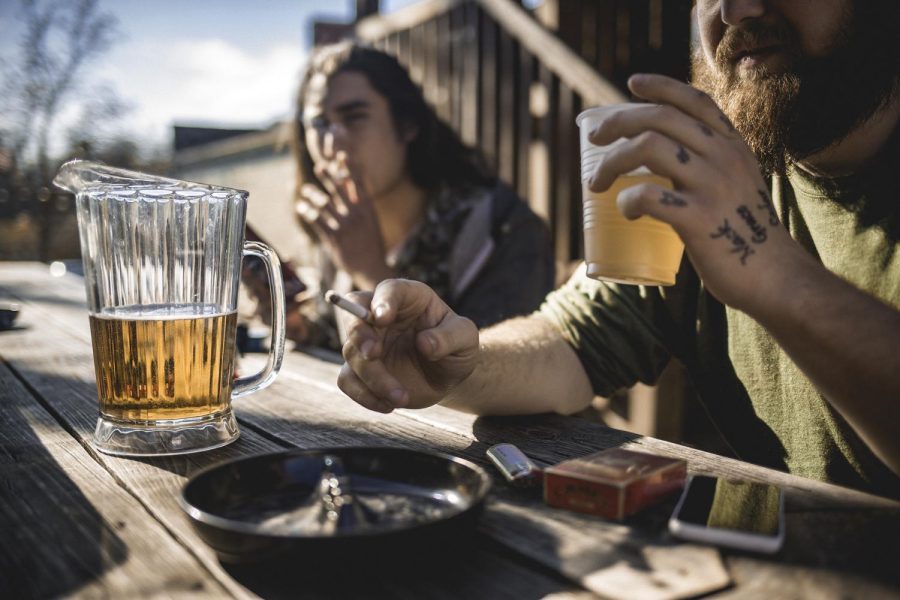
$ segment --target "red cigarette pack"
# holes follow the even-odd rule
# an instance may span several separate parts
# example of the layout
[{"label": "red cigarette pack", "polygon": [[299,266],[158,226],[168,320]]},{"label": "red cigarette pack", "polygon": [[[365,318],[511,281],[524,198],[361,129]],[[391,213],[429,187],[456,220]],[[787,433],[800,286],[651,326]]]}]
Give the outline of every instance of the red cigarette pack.
[{"label": "red cigarette pack", "polygon": [[586,456],[567,460],[545,469],[544,474],[544,499],[547,505],[620,520],[662,499],[683,486],[686,475],[686,464],[684,460],[670,458],[616,448],[612,448]]}]

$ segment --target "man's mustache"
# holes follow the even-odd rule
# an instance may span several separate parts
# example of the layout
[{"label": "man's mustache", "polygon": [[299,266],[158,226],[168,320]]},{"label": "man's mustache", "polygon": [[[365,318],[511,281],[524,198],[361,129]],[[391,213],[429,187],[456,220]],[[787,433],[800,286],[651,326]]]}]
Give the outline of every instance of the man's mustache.
[{"label": "man's mustache", "polygon": [[795,54],[799,45],[796,34],[787,24],[782,22],[770,23],[759,21],[752,21],[739,27],[728,27],[715,51],[715,61],[718,68],[727,70],[743,55],[755,49],[776,46],[784,47],[788,52]]}]

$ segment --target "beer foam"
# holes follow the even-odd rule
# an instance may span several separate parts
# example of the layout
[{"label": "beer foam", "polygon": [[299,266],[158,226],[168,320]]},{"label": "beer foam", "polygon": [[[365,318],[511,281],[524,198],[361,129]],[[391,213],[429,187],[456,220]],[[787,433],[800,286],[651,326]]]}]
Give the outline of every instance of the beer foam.
[{"label": "beer foam", "polygon": [[154,320],[170,320],[213,317],[218,316],[225,316],[236,312],[236,310],[227,311],[222,309],[219,305],[211,304],[150,304],[148,305],[135,305],[120,307],[106,307],[99,313],[92,314],[95,318],[105,319]]}]

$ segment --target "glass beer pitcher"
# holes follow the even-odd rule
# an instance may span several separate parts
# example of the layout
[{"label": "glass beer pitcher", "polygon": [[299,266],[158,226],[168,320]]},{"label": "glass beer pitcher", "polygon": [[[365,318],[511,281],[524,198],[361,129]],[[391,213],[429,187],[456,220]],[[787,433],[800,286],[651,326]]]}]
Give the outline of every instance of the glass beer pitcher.
[{"label": "glass beer pitcher", "polygon": [[[243,241],[248,192],[172,179],[109,167],[100,163],[75,160],[62,165],[53,183],[75,195],[100,411],[93,442],[97,449],[108,454],[140,456],[190,453],[223,446],[240,436],[230,400],[269,386],[280,368],[284,349],[284,294],[279,260],[273,250],[263,244]],[[237,297],[242,256],[257,255],[266,265],[274,304],[272,341],[268,362],[260,373],[235,379],[234,369]]]}]

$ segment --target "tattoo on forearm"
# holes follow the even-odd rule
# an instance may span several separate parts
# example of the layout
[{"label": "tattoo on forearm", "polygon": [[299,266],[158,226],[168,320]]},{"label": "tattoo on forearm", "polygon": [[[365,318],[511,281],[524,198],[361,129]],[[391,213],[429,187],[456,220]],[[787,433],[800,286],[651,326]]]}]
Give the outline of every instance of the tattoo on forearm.
[{"label": "tattoo on forearm", "polygon": [[690,156],[686,149],[683,146],[679,145],[678,148],[677,158],[680,163],[684,164],[690,161]]},{"label": "tattoo on forearm", "polygon": [[721,114],[720,113],[719,117],[721,121],[725,124],[729,131],[729,132],[734,133],[736,130],[734,126],[731,122],[725,115]]},{"label": "tattoo on forearm", "polygon": [[687,201],[681,197],[669,191],[663,191],[663,194],[659,201],[663,205],[679,207],[683,207],[687,206]]},{"label": "tattoo on forearm", "polygon": [[711,138],[714,134],[712,130],[709,126],[702,122],[698,120],[697,124],[700,129],[704,135]]},{"label": "tattoo on forearm", "polygon": [[723,238],[731,242],[732,248],[729,252],[738,254],[742,265],[746,265],[747,258],[755,253],[755,251],[740,234],[737,233],[731,226],[728,219],[724,219],[723,225],[720,225],[717,230],[709,236],[714,239]]},{"label": "tattoo on forearm", "polygon": [[779,224],[779,220],[773,203],[767,191],[759,189],[758,192],[762,201],[761,203],[757,205],[757,208],[767,210],[769,215],[769,224],[775,226]]},{"label": "tattoo on forearm", "polygon": [[753,233],[751,240],[753,243],[760,244],[766,241],[767,237],[767,231],[765,227],[757,221],[751,209],[746,205],[742,205],[737,208],[737,213],[741,218],[750,228]]}]

